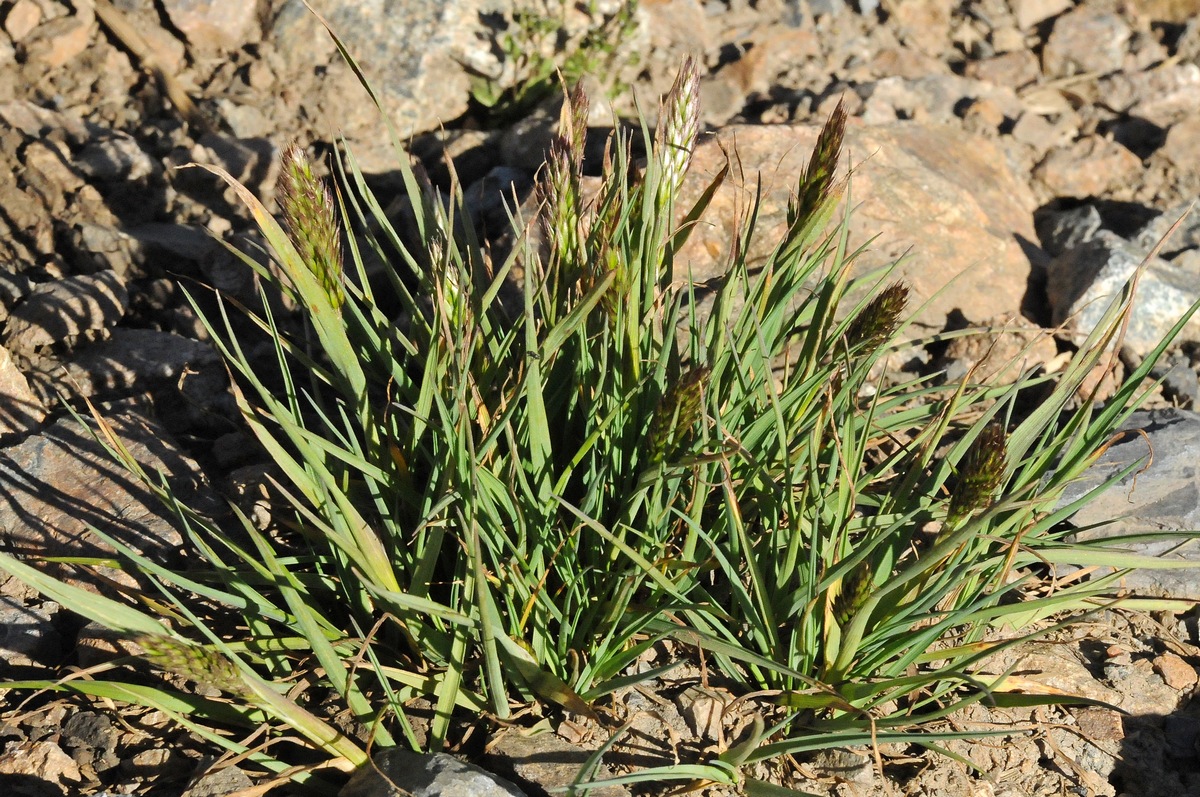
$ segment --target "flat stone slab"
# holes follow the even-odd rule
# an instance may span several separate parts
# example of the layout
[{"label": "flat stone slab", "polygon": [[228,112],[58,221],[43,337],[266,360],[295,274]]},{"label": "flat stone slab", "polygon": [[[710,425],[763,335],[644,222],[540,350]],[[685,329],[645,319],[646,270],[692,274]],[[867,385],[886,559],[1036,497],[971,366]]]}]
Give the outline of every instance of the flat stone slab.
[{"label": "flat stone slab", "polygon": [[[1062,503],[1073,501],[1136,461],[1145,464],[1092,500],[1071,518],[1071,523],[1083,529],[1076,536],[1081,539],[1109,538],[1135,533],[1200,530],[1200,415],[1184,410],[1167,409],[1135,412],[1121,429],[1125,432],[1110,445],[1083,478],[1068,488]],[[1114,543],[1132,553],[1180,561],[1181,569],[1135,571],[1126,577],[1125,584],[1138,594],[1200,600],[1200,531],[1191,538],[1154,542]]]}]

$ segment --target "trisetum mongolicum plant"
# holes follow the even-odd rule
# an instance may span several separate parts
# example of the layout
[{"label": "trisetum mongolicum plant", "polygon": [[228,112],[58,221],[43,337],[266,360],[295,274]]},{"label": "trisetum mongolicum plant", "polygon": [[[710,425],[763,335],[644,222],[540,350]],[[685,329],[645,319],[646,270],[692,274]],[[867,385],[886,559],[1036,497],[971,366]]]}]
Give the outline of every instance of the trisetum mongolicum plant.
[{"label": "trisetum mongolicum plant", "polygon": [[[825,126],[788,210],[786,228],[766,260],[751,267],[745,256],[757,231],[753,208],[737,231],[709,314],[700,314],[678,254],[728,170],[721,172],[693,207],[680,207],[680,190],[698,134],[698,67],[688,60],[663,104],[657,131],[642,130],[647,162],[636,167],[628,134],[611,135],[598,192],[584,192],[581,175],[588,100],[571,91],[542,173],[537,218],[511,217],[518,244],[498,263],[462,211],[460,188],[443,204],[397,144],[397,160],[415,216],[415,242],[397,233],[345,147],[336,192],[318,180],[300,147],[284,148],[279,222],[250,192],[219,170],[254,216],[276,267],[243,258],[266,282],[261,311],[222,303],[204,322],[230,367],[242,416],[278,469],[276,529],[222,528],[174,500],[170,486],[145,473],[97,413],[95,425],[112,450],[175,510],[204,568],[175,572],[102,535],[147,590],[102,597],[44,574],[35,563],[0,555],[0,566],[80,614],[128,635],[141,659],[220,693],[188,694],[113,661],[93,678],[18,684],[152,706],[248,763],[319,787],[322,767],[360,767],[373,747],[441,748],[454,741],[456,721],[514,720],[526,705],[591,717],[621,741],[607,708],[622,689],[695,659],[752,708],[750,732],[704,759],[623,774],[621,782],[711,781],[757,787],[765,773],[786,786],[791,757],[822,748],[903,740],[930,745],[961,734],[932,730],[931,722],[984,697],[1005,701],[1005,677],[981,674],[986,656],[1066,617],[1113,605],[1120,573],[1044,590],[1046,569],[1058,564],[1155,565],[1114,548],[1120,541],[1071,542],[1061,524],[1085,500],[1059,507],[1061,497],[1145,394],[1143,381],[1182,321],[1103,406],[1073,398],[1117,335],[1132,294],[1124,290],[1067,366],[1054,376],[1028,372],[1011,384],[937,384],[913,376],[866,391],[870,374],[899,346],[908,291],[884,272],[855,276],[839,162],[846,114],[839,108]],[[230,308],[271,335],[273,363],[254,362],[233,330]],[[303,323],[300,334],[271,311],[268,289],[291,298]],[[321,753],[315,770],[291,746],[263,744],[263,727]],[[1032,411],[1018,408],[1017,394],[1037,386],[1046,396]],[[432,720],[418,725],[409,708],[422,696],[433,703]],[[514,279],[524,305],[503,308],[499,299]],[[654,649],[676,651],[676,658],[641,667]]]}]

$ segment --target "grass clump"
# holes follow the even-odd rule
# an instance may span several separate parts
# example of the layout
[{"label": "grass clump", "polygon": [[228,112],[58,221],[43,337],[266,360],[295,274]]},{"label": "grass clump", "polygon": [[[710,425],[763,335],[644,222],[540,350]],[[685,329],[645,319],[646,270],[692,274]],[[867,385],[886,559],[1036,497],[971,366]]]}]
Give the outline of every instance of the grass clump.
[{"label": "grass clump", "polygon": [[[839,161],[846,116],[839,106],[825,127],[788,210],[786,230],[765,262],[752,269],[744,256],[756,231],[753,211],[735,236],[710,314],[699,313],[695,286],[677,279],[676,257],[727,173],[722,171],[692,207],[677,206],[698,132],[698,70],[689,60],[664,101],[657,131],[641,130],[648,161],[636,164],[627,135],[611,138],[598,191],[585,191],[581,171],[587,98],[572,92],[541,176],[537,219],[512,218],[519,242],[500,263],[470,229],[458,189],[445,205],[397,149],[415,219],[415,242],[395,231],[347,151],[341,162],[344,192],[329,191],[296,146],[283,151],[281,222],[225,173],[257,219],[276,268],[246,261],[298,307],[300,322],[239,307],[275,344],[269,369],[252,359],[233,330],[229,301],[205,322],[235,376],[237,405],[283,476],[273,486],[281,527],[221,529],[156,489],[177,510],[205,567],[175,573],[111,541],[127,566],[158,591],[99,598],[4,555],[0,565],[76,611],[140,640],[143,659],[221,691],[209,698],[119,677],[65,681],[52,687],[156,706],[224,748],[280,775],[313,781],[299,753],[249,742],[262,726],[320,752],[316,763],[360,766],[371,746],[441,747],[452,741],[455,717],[483,715],[506,721],[532,703],[596,717],[613,692],[679,664],[641,672],[633,665],[666,639],[760,706],[749,736],[705,760],[629,774],[624,781],[702,780],[746,784],[745,767],[825,747],[906,739],[931,745],[951,735],[915,732],[971,700],[1005,698],[1003,678],[978,676],[977,664],[1048,617],[1112,605],[1117,575],[1046,590],[1043,576],[1055,564],[1153,565],[1099,542],[1069,543],[1061,523],[1077,506],[1058,507],[1063,488],[1082,473],[1143,395],[1140,387],[1165,341],[1103,407],[1073,398],[1118,332],[1131,295],[1126,290],[1067,367],[1053,378],[1029,373],[1011,385],[936,385],[919,378],[867,390],[902,330],[908,290],[884,272],[853,278]],[[429,727],[413,725],[410,708],[418,696],[434,703]],[[1018,393],[1037,388],[1046,396],[1031,412],[1018,411]],[[118,439],[107,436],[114,453],[139,470]],[[517,306],[502,299],[514,281],[520,288]],[[369,249],[387,265],[368,274]]]}]

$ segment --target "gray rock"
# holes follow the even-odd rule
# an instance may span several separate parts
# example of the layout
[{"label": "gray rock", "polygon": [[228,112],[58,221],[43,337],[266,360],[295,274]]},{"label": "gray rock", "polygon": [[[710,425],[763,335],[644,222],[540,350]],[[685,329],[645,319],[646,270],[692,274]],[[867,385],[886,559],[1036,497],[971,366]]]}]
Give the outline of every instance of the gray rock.
[{"label": "gray rock", "polygon": [[[575,745],[554,734],[544,733],[527,736],[520,733],[504,733],[489,746],[489,754],[486,763],[502,773],[512,775],[524,782],[537,785],[543,793],[560,794],[573,785],[592,752]],[[615,785],[586,790],[586,794],[596,797],[628,797],[630,791],[622,786]],[[602,763],[595,774],[595,779],[603,779],[613,774]]]},{"label": "gray rock", "polygon": [[39,664],[49,664],[61,654],[60,636],[53,624],[53,617],[59,609],[58,604],[50,602],[28,607],[22,601],[0,594],[0,673],[15,667],[26,667]]},{"label": "gray rock", "polygon": [[235,766],[222,766],[200,776],[180,797],[223,797],[254,788],[254,783],[244,771]]},{"label": "gray rock", "polygon": [[1172,259],[1186,250],[1200,248],[1200,205],[1195,209],[1191,209],[1195,200],[1187,200],[1159,215],[1145,225],[1132,236],[1131,240],[1140,248],[1149,251],[1166,236],[1172,225],[1182,218],[1179,228],[1164,242],[1159,254],[1166,259]]},{"label": "gray rock", "polygon": [[127,134],[115,132],[89,142],[74,158],[74,165],[85,177],[103,181],[131,180],[137,181],[153,175],[158,167],[156,160],[141,149],[135,139]]},{"label": "gray rock", "polygon": [[116,328],[107,339],[79,347],[73,353],[65,368],[70,382],[82,395],[92,395],[107,390],[149,388],[157,384],[178,380],[185,370],[220,361],[219,356],[208,344],[168,332],[153,330]]},{"label": "gray rock", "polygon": [[[1125,534],[1159,531],[1187,531],[1200,529],[1200,413],[1168,409],[1133,413],[1123,430],[1082,479],[1068,487],[1061,505],[1073,502],[1131,463],[1146,462],[1144,467],[1095,497],[1072,517],[1070,523],[1082,529],[1076,536],[1080,539],[1108,538]],[[1164,595],[1185,599],[1200,599],[1200,569],[1136,570],[1126,578],[1126,585],[1140,593]],[[1167,541],[1119,543],[1119,547],[1141,554],[1179,561],[1183,566],[1200,564],[1200,539]]]},{"label": "gray rock", "polygon": [[106,270],[93,275],[77,276],[38,285],[24,301],[12,311],[8,320],[5,343],[12,353],[26,354],[88,331],[112,327],[124,314],[128,305],[128,295],[122,280],[114,271]]},{"label": "gray rock", "polygon": [[[1051,306],[1053,324],[1063,325],[1064,333],[1079,342],[1094,329],[1110,303],[1143,260],[1145,255],[1115,234],[1101,229],[1095,236],[1052,260],[1048,267],[1047,296]],[[1144,356],[1200,296],[1200,274],[1180,274],[1178,268],[1156,257],[1150,263],[1139,282],[1132,315],[1124,340],[1125,347],[1138,357]],[[1182,334],[1185,339],[1200,339],[1200,322],[1194,318]]]},{"label": "gray rock", "polygon": [[[315,2],[313,7],[327,19],[357,61],[371,69],[368,76],[402,137],[431,130],[467,111],[472,78],[464,64],[471,64],[475,71],[500,71],[501,66],[492,51],[485,20],[501,20],[504,4],[482,0],[452,0],[436,3],[417,3],[400,0],[356,0],[349,2]],[[352,138],[381,139],[376,112],[352,74],[341,64],[324,31],[301,0],[283,0],[269,35],[288,62],[287,67],[301,75],[321,66],[327,71],[314,85],[315,93],[304,101],[312,107],[325,109],[317,117],[338,118],[338,127],[349,132]],[[395,161],[385,145],[377,153],[385,164]],[[358,146],[355,153],[366,156],[367,150]]]},{"label": "gray rock", "polygon": [[82,711],[70,716],[62,727],[62,738],[64,746],[81,765],[89,765],[96,772],[102,772],[120,765],[120,758],[115,754],[121,730],[115,726],[107,714],[88,711]]},{"label": "gray rock", "polygon": [[340,797],[524,797],[524,793],[512,784],[494,776],[480,768],[443,753],[423,755],[400,749],[390,749],[374,755],[373,762],[360,769],[339,793]]},{"label": "gray rock", "polygon": [[1068,210],[1048,213],[1036,220],[1035,225],[1044,250],[1052,257],[1056,257],[1069,250],[1093,238],[1103,225],[1103,221],[1098,210],[1091,203]]},{"label": "gray rock", "polygon": [[[108,454],[92,434],[73,418],[65,417],[47,429],[3,450],[0,459],[0,536],[18,552],[29,554],[87,556],[111,555],[111,550],[90,532],[92,526],[160,561],[169,561],[181,547],[182,537],[152,494]],[[101,412],[130,451],[149,473],[162,473],[172,484],[181,500],[203,512],[219,508],[215,498],[205,485],[195,463],[179,452],[168,434],[149,417],[140,402],[130,401],[100,407]]]}]

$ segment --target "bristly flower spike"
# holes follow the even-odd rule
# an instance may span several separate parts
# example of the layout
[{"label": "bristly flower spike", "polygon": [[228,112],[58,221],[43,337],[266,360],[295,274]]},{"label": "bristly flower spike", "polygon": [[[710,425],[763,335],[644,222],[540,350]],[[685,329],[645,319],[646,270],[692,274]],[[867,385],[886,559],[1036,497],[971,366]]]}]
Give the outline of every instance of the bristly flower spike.
[{"label": "bristly flower spike", "polygon": [[788,228],[794,232],[803,229],[828,200],[840,195],[843,185],[835,180],[837,167],[840,157],[848,116],[843,102],[839,101],[820,133],[801,180],[796,196],[788,208]]},{"label": "bristly flower spike", "polygon": [[660,172],[656,199],[659,209],[666,209],[671,207],[682,183],[690,162],[699,131],[699,89],[700,75],[694,59],[689,56],[684,61],[672,87],[662,102],[659,125],[655,137],[655,155],[659,162]]},{"label": "bristly flower spike", "polygon": [[851,322],[845,334],[847,348],[853,350],[862,346],[866,352],[872,353],[891,339],[899,325],[908,301],[909,290],[902,282],[893,282],[877,294],[858,314]]},{"label": "bristly flower spike", "polygon": [[952,491],[947,520],[948,524],[956,524],[977,510],[987,507],[991,502],[996,491],[1002,485],[1007,465],[1007,453],[1003,425],[991,422],[977,437],[966,456],[961,468],[958,481]]},{"label": "bristly flower spike", "polygon": [[278,182],[279,203],[294,245],[303,260],[324,290],[333,308],[340,308],[345,301],[340,228],[337,221],[338,213],[330,188],[313,174],[311,164],[300,146],[294,141],[286,146],[282,153],[281,173]]},{"label": "bristly flower spike", "polygon": [[707,366],[691,366],[682,373],[676,382],[669,387],[656,408],[648,437],[650,461],[657,464],[672,456],[685,445],[702,413],[703,387],[711,372]]},{"label": "bristly flower spike", "polygon": [[[562,263],[575,265],[583,260],[581,244],[583,239],[580,182],[589,108],[589,100],[582,87],[578,85],[564,99],[560,117],[558,133],[552,138],[545,167],[538,188],[543,205],[543,224],[548,240]],[[582,276],[575,267],[568,269],[572,278]]]}]

